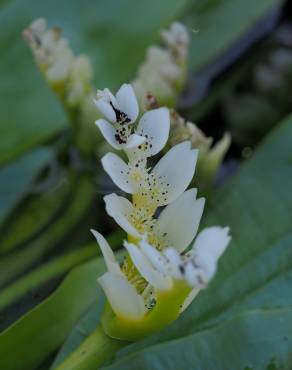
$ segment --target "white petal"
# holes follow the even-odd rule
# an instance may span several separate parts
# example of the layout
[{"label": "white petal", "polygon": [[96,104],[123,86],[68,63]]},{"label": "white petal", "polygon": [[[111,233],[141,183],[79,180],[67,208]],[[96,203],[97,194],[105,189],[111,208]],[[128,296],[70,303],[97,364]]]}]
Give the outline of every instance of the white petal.
[{"label": "white petal", "polygon": [[98,279],[98,281],[102,287],[113,310],[117,316],[125,319],[132,320],[139,320],[143,318],[145,310],[144,305],[144,301],[141,295],[137,294],[135,289],[127,280],[124,276],[118,275],[113,273],[107,272]]},{"label": "white petal", "polygon": [[103,235],[92,229],[91,230],[92,234],[94,235],[99,245],[101,250],[108,270],[111,272],[118,274],[122,274],[118,263],[116,260],[113,252]]},{"label": "white petal", "polygon": [[201,269],[196,266],[190,261],[185,264],[185,278],[187,282],[188,282],[190,286],[199,286],[198,276],[199,274],[201,278],[202,273]]},{"label": "white petal", "polygon": [[134,208],[131,202],[127,199],[123,197],[118,196],[115,194],[111,194],[104,197],[104,200],[106,204],[106,210],[109,215],[114,218],[118,225],[126,231],[127,233],[136,238],[141,238],[141,236],[134,226],[130,221],[130,215],[134,213]]},{"label": "white petal", "polygon": [[103,167],[106,172],[111,178],[114,183],[121,189],[126,192],[131,194],[135,192],[135,188],[132,186],[127,173],[129,170],[127,165],[120,157],[113,153],[107,153],[101,160]]},{"label": "white petal", "polygon": [[136,148],[140,145],[144,143],[146,139],[142,136],[134,134],[132,134],[128,139],[126,144],[122,144],[121,147],[128,149],[131,149]]},{"label": "white petal", "polygon": [[156,154],[165,146],[168,139],[169,133],[170,123],[169,112],[167,108],[159,108],[146,112],[141,118],[137,128],[136,133],[143,136],[147,135],[146,137],[147,147],[144,151],[144,155],[147,157],[152,156]]},{"label": "white petal", "polygon": [[133,122],[137,119],[139,111],[139,109],[137,99],[134,91],[131,85],[129,84],[123,84],[116,94],[116,99],[117,99],[120,110],[126,114],[131,120]]},{"label": "white petal", "polygon": [[175,200],[179,195],[183,193],[191,181],[194,175],[198,152],[197,150],[190,150],[190,142],[184,142],[177,145],[168,151],[166,155],[162,157],[153,170],[153,173],[155,173],[157,178],[162,177],[165,184],[170,184],[164,189],[168,191],[167,192],[163,204],[167,204]]},{"label": "white petal", "polygon": [[180,252],[184,251],[187,248],[194,238],[197,232],[204,206],[205,200],[203,198],[196,200],[197,189],[190,189],[182,194],[173,202],[165,207],[165,208],[160,215],[153,231],[162,237],[164,234],[169,246],[176,248]]},{"label": "white petal", "polygon": [[114,127],[110,123],[103,119],[100,119],[95,122],[97,126],[100,130],[102,134],[107,141],[113,148],[117,149],[121,149],[122,146],[118,143],[115,137],[116,131]]},{"label": "white petal", "polygon": [[113,123],[116,122],[116,115],[113,109],[110,104],[103,99],[102,98],[100,99],[95,99],[94,102],[97,108],[102,115],[108,120]]},{"label": "white petal", "polygon": [[210,227],[200,232],[196,239],[193,247],[191,251],[195,258],[196,264],[198,266],[200,277],[205,287],[215,274],[217,268],[217,264],[218,260],[225,250],[231,239],[231,238],[228,234],[229,228],[214,227]]},{"label": "white petal", "polygon": [[165,274],[167,273],[167,262],[165,257],[155,248],[149,244],[144,240],[141,240],[140,243],[141,250],[142,250],[144,254],[150,261],[155,268],[162,273]]},{"label": "white petal", "polygon": [[171,248],[167,248],[164,250],[164,254],[168,260],[169,260],[171,264],[175,266],[179,266],[181,263],[181,258],[179,254],[176,249],[169,247]]},{"label": "white petal", "polygon": [[129,243],[125,242],[124,245],[128,252],[135,266],[143,277],[153,286],[157,289],[164,291],[170,289],[172,285],[172,281],[170,277],[164,275],[155,269],[151,264],[147,258],[139,249],[136,245]]},{"label": "white petal", "polygon": [[193,288],[192,290],[186,298],[180,310],[180,313],[182,313],[192,302],[199,292],[201,290],[197,287]]},{"label": "white petal", "polygon": [[224,252],[231,239],[229,235],[229,227],[224,228],[215,226],[211,227],[205,229],[199,233],[196,239],[192,249],[192,253],[194,253],[198,256],[208,256],[212,257],[214,261],[217,261]]},{"label": "white petal", "polygon": [[181,258],[179,254],[176,249],[172,248],[168,248],[164,250],[164,254],[168,261],[168,270],[171,275],[175,278],[182,278],[182,274],[179,268],[181,266],[182,262]]},{"label": "white petal", "polygon": [[104,91],[108,96],[110,101],[111,101],[114,106],[115,107],[119,108],[118,103],[116,98],[108,88],[105,88]]}]

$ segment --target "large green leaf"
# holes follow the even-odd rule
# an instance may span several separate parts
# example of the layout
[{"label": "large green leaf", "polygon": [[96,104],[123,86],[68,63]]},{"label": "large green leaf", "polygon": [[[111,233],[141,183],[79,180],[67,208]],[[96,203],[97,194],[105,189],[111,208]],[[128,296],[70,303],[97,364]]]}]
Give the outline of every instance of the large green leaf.
[{"label": "large green leaf", "polygon": [[53,94],[45,84],[33,64],[30,53],[25,44],[21,38],[21,28],[23,27],[19,20],[25,14],[29,16],[27,10],[31,8],[28,2],[22,3],[25,9],[21,10],[11,10],[16,6],[16,2],[12,0],[4,9],[0,10],[0,23],[3,25],[0,37],[0,51],[1,55],[0,68],[2,72],[0,84],[0,105],[1,113],[0,136],[0,164],[13,158],[50,137],[64,127],[65,117],[61,107],[56,101]]},{"label": "large green leaf", "polygon": [[[204,226],[217,224],[230,226],[233,238],[230,247],[222,259],[218,273],[208,290],[201,293],[185,313],[174,323],[159,333],[127,347],[118,354],[119,358],[136,353],[134,358],[138,358],[145,347],[149,347],[149,351],[157,351],[163,347],[163,343],[197,333],[207,327],[213,326],[241,312],[253,309],[273,309],[292,305],[291,285],[292,281],[292,226],[291,222],[292,202],[291,192],[292,184],[292,157],[291,148],[292,126],[291,115],[273,134],[268,137],[251,160],[244,164],[238,173],[212,200],[209,211],[205,218]],[[260,343],[260,339],[256,335],[263,337],[270,336],[268,326],[266,332],[254,331],[252,336],[242,337],[242,345],[246,346],[251,339],[256,343]],[[276,348],[282,354],[282,342],[278,341],[276,336],[274,345],[275,350],[273,354],[278,359]],[[253,356],[246,359],[259,366],[261,358],[257,356],[258,352],[254,351]],[[291,347],[284,363],[285,368],[291,368]],[[206,351],[203,359],[206,369],[212,355]],[[189,349],[190,353],[195,365],[196,355],[196,350]],[[177,353],[178,361],[184,362],[184,352]],[[168,352],[162,350],[160,354],[161,361],[166,361],[165,357]],[[148,368],[146,364],[144,368],[141,361],[141,369]],[[226,370],[226,366],[216,368]],[[131,367],[129,358],[128,366]],[[241,367],[233,366],[232,369]]]},{"label": "large green leaf", "polygon": [[148,348],[142,349],[137,353],[130,354],[126,357],[110,366],[103,367],[104,370],[127,370],[131,369],[152,370],[187,370],[191,369],[199,370],[282,370],[290,368],[291,363],[292,331],[292,307],[286,309],[264,310],[257,310],[246,312],[227,320],[212,328],[198,332]]},{"label": "large green leaf", "polygon": [[191,48],[190,65],[192,70],[197,71],[211,62],[214,62],[217,58],[222,56],[230,47],[235,46],[236,42],[255,26],[255,24],[271,13],[276,7],[280,7],[284,2],[283,0],[267,0],[263,1],[243,0],[199,0],[190,4],[192,4],[186,16],[185,20],[187,24],[194,32]]},{"label": "large green leaf", "polygon": [[23,317],[0,335],[0,368],[7,370],[31,370],[35,368],[39,365],[54,351],[62,344],[72,327],[78,320],[82,313],[86,312],[92,303],[97,298],[96,289],[96,277],[104,270],[104,265],[101,259],[97,259],[87,263],[73,270],[64,281],[57,291],[48,298],[42,303]]},{"label": "large green leaf", "polygon": [[133,74],[138,63],[143,59],[146,45],[158,39],[159,30],[167,25],[175,18],[179,17],[189,0],[165,0],[158,2],[154,0],[145,1],[125,0],[103,0],[94,2],[89,0],[54,0],[47,2],[36,0],[14,0],[4,5],[0,11],[1,34],[0,39],[0,67],[2,74],[0,85],[0,106],[1,114],[0,137],[0,163],[48,138],[65,127],[65,116],[59,105],[38,73],[28,49],[21,37],[22,30],[29,25],[34,18],[40,17],[46,17],[51,25],[56,25],[64,28],[64,35],[72,41],[72,47],[76,52],[89,54],[93,62],[98,87],[116,87],[121,83],[128,80]]},{"label": "large green leaf", "polygon": [[0,255],[10,252],[34,237],[44,229],[53,219],[64,205],[71,189],[70,186],[71,185],[70,181],[63,181],[53,188],[40,194],[38,193],[24,199],[20,204],[8,218],[0,230]]},{"label": "large green leaf", "polygon": [[48,164],[53,158],[53,153],[50,149],[43,147],[30,152],[21,158],[7,165],[0,170],[0,225],[16,206],[23,197],[29,193],[30,187],[42,168]]}]

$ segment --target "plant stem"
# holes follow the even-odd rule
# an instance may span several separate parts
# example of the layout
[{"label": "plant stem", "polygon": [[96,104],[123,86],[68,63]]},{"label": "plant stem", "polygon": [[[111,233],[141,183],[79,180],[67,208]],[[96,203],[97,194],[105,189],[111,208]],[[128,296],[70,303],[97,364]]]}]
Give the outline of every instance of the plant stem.
[{"label": "plant stem", "polygon": [[85,340],[70,356],[66,358],[64,362],[58,366],[55,370],[96,370],[107,361],[111,359],[117,350],[126,345],[127,342],[118,340],[111,338],[105,334],[102,328],[99,325]]}]

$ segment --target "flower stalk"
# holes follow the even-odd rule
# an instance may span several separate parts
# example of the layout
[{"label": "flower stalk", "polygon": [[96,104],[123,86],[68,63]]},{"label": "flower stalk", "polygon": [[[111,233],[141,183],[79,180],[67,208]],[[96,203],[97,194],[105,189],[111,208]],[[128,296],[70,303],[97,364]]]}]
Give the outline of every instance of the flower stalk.
[{"label": "flower stalk", "polygon": [[125,345],[125,342],[114,340],[105,334],[102,328],[99,326],[91,333],[77,349],[58,366],[57,366],[55,370],[90,370],[97,369],[103,364],[107,361],[110,360],[114,353]]}]

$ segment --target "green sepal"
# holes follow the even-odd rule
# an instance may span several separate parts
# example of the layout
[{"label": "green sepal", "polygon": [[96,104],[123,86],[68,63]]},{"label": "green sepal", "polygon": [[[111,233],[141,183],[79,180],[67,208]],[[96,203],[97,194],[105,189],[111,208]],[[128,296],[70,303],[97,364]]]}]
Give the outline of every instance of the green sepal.
[{"label": "green sepal", "polygon": [[176,320],[180,313],[181,307],[190,291],[193,289],[183,280],[176,280],[170,290],[166,291],[156,291],[156,304],[141,320],[131,320],[127,318],[116,316],[108,302],[106,305],[102,317],[102,325],[106,334],[111,337],[117,339],[131,341],[135,341],[150,335],[160,330],[173,321]]}]

